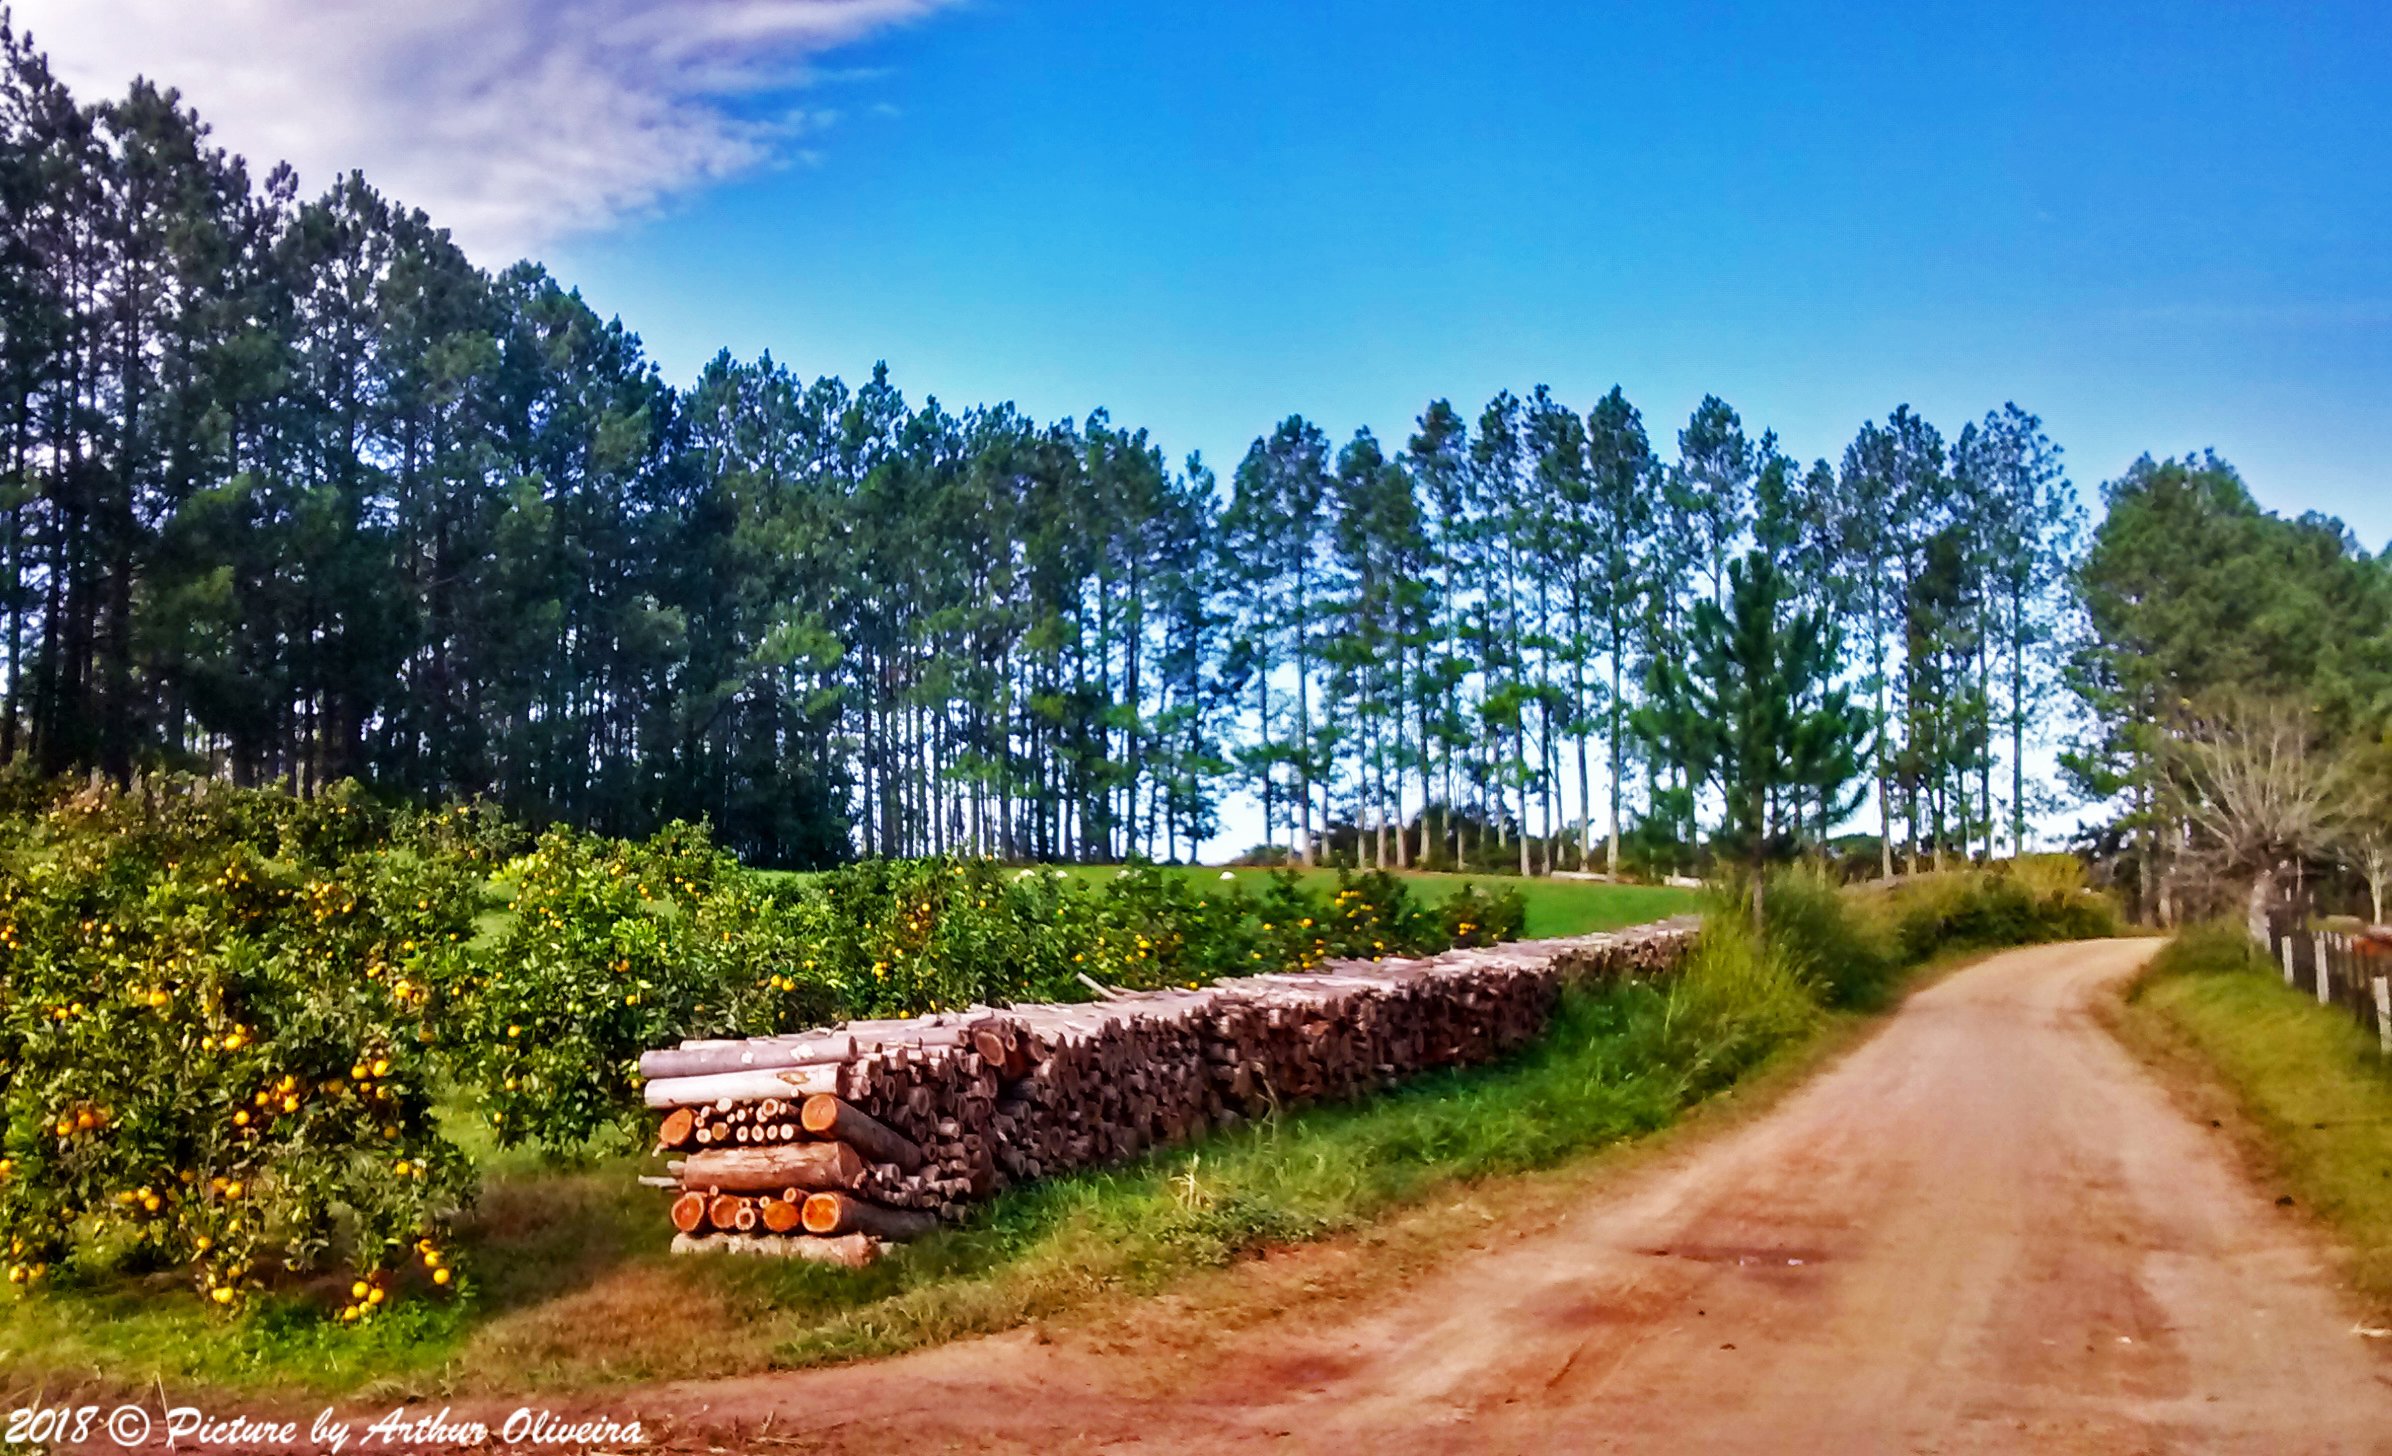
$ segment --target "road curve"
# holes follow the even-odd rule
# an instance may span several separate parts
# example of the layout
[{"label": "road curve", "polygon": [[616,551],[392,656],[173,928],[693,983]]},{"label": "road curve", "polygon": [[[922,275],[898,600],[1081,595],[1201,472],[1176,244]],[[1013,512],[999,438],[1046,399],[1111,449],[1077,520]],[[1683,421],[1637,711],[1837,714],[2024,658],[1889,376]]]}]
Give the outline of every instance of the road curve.
[{"label": "road curve", "polygon": [[2098,1023],[2091,1006],[2149,955],[2151,941],[2036,947],[1994,956],[1918,994],[1872,1038],[1765,1115],[1599,1195],[1546,1233],[1459,1258],[1397,1296],[1339,1324],[1278,1320],[1238,1356],[1194,1358],[1157,1376],[1160,1351],[1075,1349],[1015,1335],[862,1366],[649,1391],[639,1403],[697,1425],[763,1422],[799,1446],[860,1450],[1320,1451],[2095,1452],[2195,1451],[2392,1452],[2392,1360],[2356,1331],[2306,1227],[2246,1180],[2219,1133],[2191,1121]]}]

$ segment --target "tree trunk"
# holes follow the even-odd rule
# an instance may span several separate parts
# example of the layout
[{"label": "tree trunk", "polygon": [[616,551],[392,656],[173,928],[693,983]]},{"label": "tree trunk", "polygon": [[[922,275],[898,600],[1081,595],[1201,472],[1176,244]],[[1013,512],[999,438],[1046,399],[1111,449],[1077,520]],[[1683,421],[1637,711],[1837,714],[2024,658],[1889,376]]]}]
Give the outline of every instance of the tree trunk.
[{"label": "tree trunk", "polygon": [[2270,944],[2269,927],[2269,914],[2275,898],[2275,870],[2273,864],[2263,866],[2254,876],[2246,907],[2246,929],[2253,943],[2263,949]]},{"label": "tree trunk", "polygon": [[1620,655],[1623,634],[1620,625],[1615,622],[1611,637],[1611,688],[1608,763],[1609,828],[1607,847],[1607,871],[1615,876],[1619,873],[1622,842],[1622,823],[1623,787],[1621,781],[1624,764],[1622,741],[1623,713],[1621,698],[1622,674]]},{"label": "tree trunk", "polygon": [[1890,880],[1894,875],[1894,863],[1891,845],[1891,817],[1890,786],[1886,763],[1886,732],[1888,727],[1882,621],[1873,610],[1872,629],[1874,644],[1875,740],[1873,751],[1881,830],[1881,877]]}]

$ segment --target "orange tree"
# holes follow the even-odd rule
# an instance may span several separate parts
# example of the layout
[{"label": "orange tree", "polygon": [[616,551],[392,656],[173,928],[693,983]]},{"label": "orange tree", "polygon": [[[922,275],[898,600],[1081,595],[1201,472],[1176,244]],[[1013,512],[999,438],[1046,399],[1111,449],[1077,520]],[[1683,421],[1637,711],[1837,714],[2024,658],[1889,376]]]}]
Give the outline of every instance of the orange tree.
[{"label": "orange tree", "polygon": [[1455,946],[1485,946],[1520,938],[1526,917],[1525,900],[1516,886],[1486,893],[1465,882],[1436,907],[1434,912],[1444,944]]},{"label": "orange tree", "polygon": [[1340,869],[1335,890],[1325,899],[1307,889],[1295,873],[1283,870],[1270,876],[1256,902],[1259,937],[1252,959],[1258,968],[1309,968],[1332,956],[1363,959],[1429,953],[1457,945],[1487,944],[1516,935],[1519,921],[1517,891],[1510,890],[1482,897],[1465,884],[1451,901],[1463,914],[1441,913],[1422,907],[1401,879],[1385,871],[1352,872]]},{"label": "orange tree", "polygon": [[1036,921],[1055,927],[1055,956],[1063,983],[1025,990],[1026,997],[1046,993],[1057,999],[1078,1000],[1089,993],[1075,978],[1083,973],[1105,985],[1142,989],[1209,982],[1220,977],[1252,972],[1259,938],[1252,900],[1235,881],[1199,882],[1141,862],[1120,868],[1086,891],[1067,888],[1067,881],[1048,880],[1049,902],[1030,910]]},{"label": "orange tree", "polygon": [[403,1267],[434,1286],[453,1283],[442,1231],[470,1190],[470,1169],[434,1126],[431,1104],[438,1036],[428,988],[455,975],[483,901],[493,821],[469,810],[423,817],[392,814],[345,787],[311,801],[185,781],[71,795],[0,833],[0,1209],[11,1281],[38,1282],[71,1254],[184,1270],[215,1304],[237,1307],[268,1272],[350,1265],[346,1317],[367,1318],[389,1298]]},{"label": "orange tree", "polygon": [[[519,832],[471,806],[419,814],[382,807],[347,785],[310,800],[184,779],[24,798],[0,823],[0,1214],[11,1281],[38,1282],[60,1265],[183,1268],[214,1303],[238,1309],[263,1280],[346,1264],[336,1300],[345,1318],[367,1319],[411,1281],[455,1287],[446,1226],[473,1191],[473,1170],[433,1119],[435,1090],[463,1089],[501,1139],[569,1148],[638,1117],[638,1054],[686,1036],[758,1034],[862,1016],[1091,995],[1083,980],[1144,988],[1509,937],[1519,926],[1518,896],[1460,894],[1430,913],[1391,875],[1343,875],[1327,897],[1282,874],[1253,897],[1237,886],[1133,864],[1089,888],[1052,871],[1010,869],[988,859],[863,861],[797,886],[766,886],[690,824],[635,842],[552,828],[518,858]],[[477,915],[504,908],[504,920],[477,937]]]},{"label": "orange tree", "polygon": [[511,918],[502,933],[471,959],[449,962],[439,995],[455,1038],[454,1064],[461,1079],[478,1085],[481,1104],[502,1144],[535,1139],[556,1148],[571,1148],[637,1110],[637,1056],[688,1035],[753,1035],[817,1023],[843,1007],[838,987],[811,955],[792,912],[695,825],[674,824],[645,841],[618,840],[558,827],[544,833],[530,852],[506,866],[501,879],[511,885]]},{"label": "orange tree", "polygon": [[456,963],[439,993],[460,1079],[472,1082],[500,1140],[573,1148],[606,1128],[633,1126],[640,1111],[638,1055],[683,1037],[756,1035],[814,1026],[839,1017],[900,1016],[981,1004],[1089,998],[1089,982],[1137,989],[1199,983],[1262,969],[1308,969],[1328,957],[1409,954],[1514,937],[1521,919],[1519,895],[1459,893],[1442,912],[1422,908],[1396,876],[1341,873],[1333,895],[1315,894],[1292,872],[1274,876],[1257,898],[1233,882],[1198,881],[1144,864],[1126,866],[1091,887],[1051,870],[1010,868],[987,858],[858,861],[791,888],[765,889],[694,825],[673,825],[647,841],[623,841],[554,828],[501,876],[512,885],[510,927],[480,954]]}]

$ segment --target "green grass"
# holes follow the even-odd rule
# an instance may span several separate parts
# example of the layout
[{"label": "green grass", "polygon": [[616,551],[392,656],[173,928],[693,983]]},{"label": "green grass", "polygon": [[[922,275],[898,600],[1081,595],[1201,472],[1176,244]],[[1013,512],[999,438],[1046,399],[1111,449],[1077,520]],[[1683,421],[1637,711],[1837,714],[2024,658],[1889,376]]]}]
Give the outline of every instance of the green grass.
[{"label": "green grass", "polygon": [[2130,1017],[2157,1019],[2174,1050],[2191,1053],[2232,1095],[2263,1166],[2278,1177],[2293,1199],[2321,1219],[2348,1253],[2350,1283],[2377,1310],[2392,1310],[2392,1065],[2381,1055],[2376,1038],[2339,1008],[2320,1007],[2310,995],[2283,986],[2278,969],[2252,952],[2238,930],[2225,926],[2189,930],[2164,949],[2130,995]]}]

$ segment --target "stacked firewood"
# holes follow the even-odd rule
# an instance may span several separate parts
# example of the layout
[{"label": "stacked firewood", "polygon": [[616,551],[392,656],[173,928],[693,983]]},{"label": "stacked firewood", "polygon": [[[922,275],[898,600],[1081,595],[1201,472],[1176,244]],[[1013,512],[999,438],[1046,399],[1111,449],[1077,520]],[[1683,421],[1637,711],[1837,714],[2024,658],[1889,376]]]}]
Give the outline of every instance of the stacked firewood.
[{"label": "stacked firewood", "polygon": [[1312,972],[1235,978],[1192,990],[1108,994],[1096,1003],[986,1008],[740,1041],[693,1041],[642,1057],[646,1104],[665,1113],[657,1140],[668,1162],[676,1250],[774,1254],[850,1264],[869,1262],[884,1241],[913,1238],[1011,1184],[1123,1159],[1310,1102],[1356,1098],[1434,1068],[1482,1063],[1524,1046],[1547,1026],[1563,986],[1573,981],[1657,977],[1673,970],[1695,932],[1683,919],[1614,933],[1450,951],[1426,958],[1327,962]]}]

